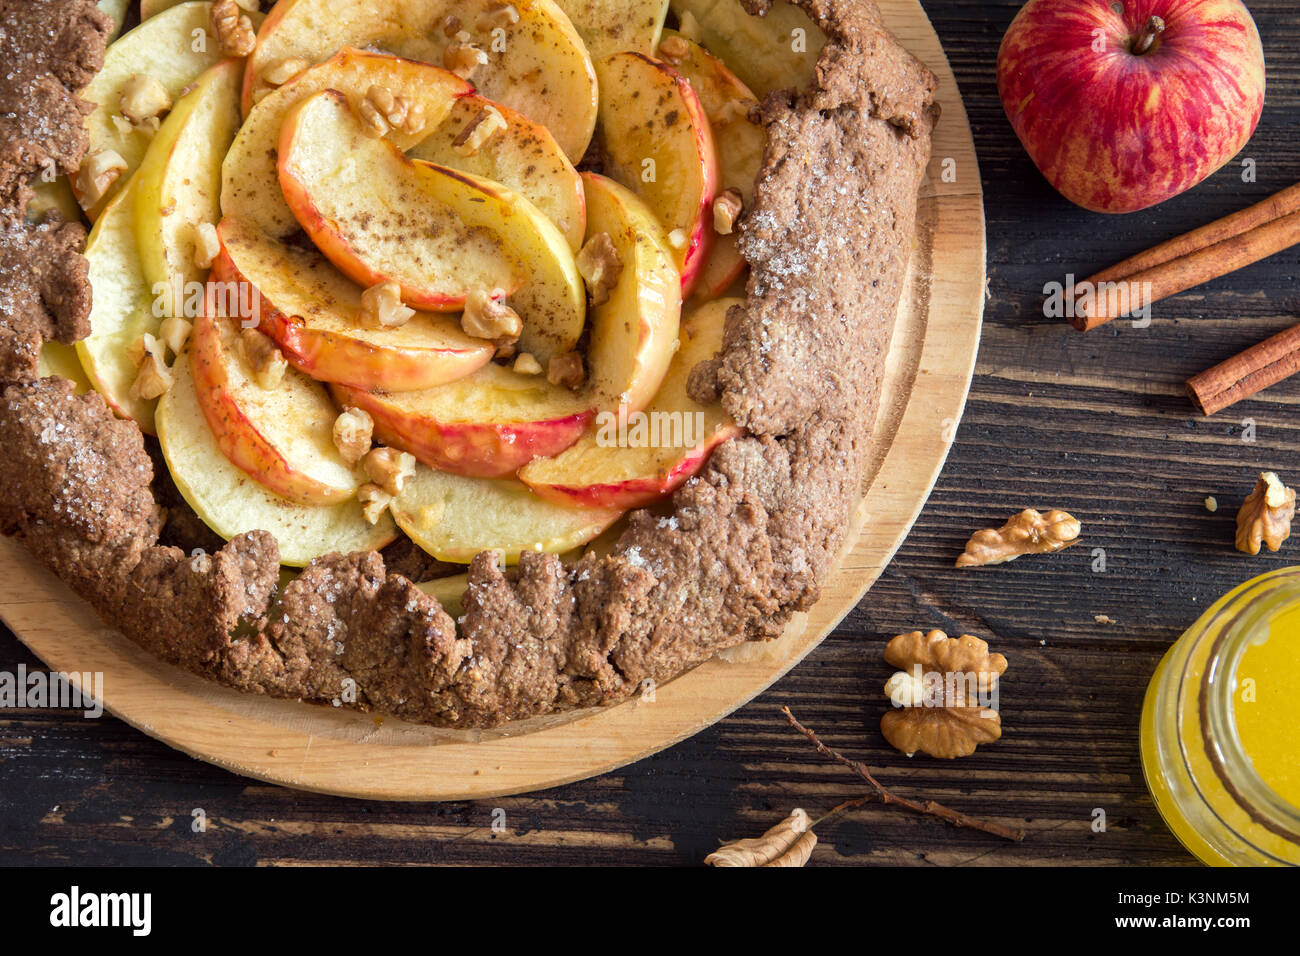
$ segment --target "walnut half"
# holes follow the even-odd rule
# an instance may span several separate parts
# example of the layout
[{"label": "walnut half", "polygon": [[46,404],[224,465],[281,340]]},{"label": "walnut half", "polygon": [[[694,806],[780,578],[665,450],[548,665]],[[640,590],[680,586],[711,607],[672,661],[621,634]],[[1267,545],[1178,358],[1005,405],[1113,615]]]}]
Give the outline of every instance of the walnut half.
[{"label": "walnut half", "polygon": [[1285,486],[1274,472],[1262,472],[1254,489],[1246,499],[1237,515],[1236,549],[1244,553],[1258,555],[1262,545],[1266,545],[1272,553],[1278,551],[1282,543],[1289,538],[1296,505],[1296,494],[1294,490]]},{"label": "walnut half", "polygon": [[998,680],[1008,667],[1004,656],[989,653],[987,643],[970,635],[953,638],[935,629],[927,634],[917,631],[895,636],[885,648],[886,661],[899,669],[884,686],[895,707],[881,717],[881,731],[889,743],[909,757],[918,751],[943,760],[972,754],[979,745],[995,741],[1001,737],[1001,717],[996,708],[983,705],[988,698],[995,702]]},{"label": "walnut half", "polygon": [[988,529],[977,532],[969,539],[964,552],[956,561],[956,567],[977,567],[1008,562],[1024,555],[1056,552],[1075,543],[1081,531],[1081,523],[1065,511],[1053,510],[1043,514],[1033,509],[1027,509],[1012,518],[1000,529]]}]

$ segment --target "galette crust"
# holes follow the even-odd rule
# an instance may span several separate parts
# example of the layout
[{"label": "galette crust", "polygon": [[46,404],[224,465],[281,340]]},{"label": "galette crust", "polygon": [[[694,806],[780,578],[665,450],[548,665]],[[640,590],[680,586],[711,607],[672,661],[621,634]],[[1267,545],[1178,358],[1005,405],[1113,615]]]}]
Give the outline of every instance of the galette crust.
[{"label": "galette crust", "polygon": [[[135,424],[117,419],[97,395],[77,397],[67,381],[33,378],[40,341],[83,336],[88,290],[73,231],[24,255],[29,264],[48,261],[53,289],[34,295],[4,274],[0,409],[0,524],[135,642],[173,664],[244,691],[379,712],[422,723],[474,727],[629,698],[646,680],[665,682],[733,644],[779,636],[792,613],[812,606],[849,526],[914,232],[916,201],[937,114],[934,77],[887,33],[871,0],[797,0],[831,37],[819,60],[817,88],[798,94],[773,93],[760,108],[768,142],[753,200],[738,222],[740,249],[753,266],[745,304],[730,311],[722,354],[690,376],[693,394],[718,398],[748,433],[719,447],[704,470],[676,492],[666,513],[636,512],[611,554],[566,565],[553,555],[529,554],[507,572],[487,553],[473,561],[459,626],[409,578],[429,564],[397,547],[389,564],[376,552],[321,557],[280,592],[277,543],[263,531],[242,535],[210,553],[160,545],[161,529],[193,523],[168,517],[159,499],[181,510]],[[59,84],[50,114],[78,126],[82,109],[72,95],[100,66],[106,32],[89,0],[0,1],[5,31],[27,21],[20,8],[40,6],[42,22],[66,23],[54,42],[34,26],[7,33],[6,42],[31,65],[26,81]],[[1,174],[6,222],[22,222],[21,184],[42,149],[73,167],[86,143],[69,132],[42,137],[20,123],[4,132]]]}]

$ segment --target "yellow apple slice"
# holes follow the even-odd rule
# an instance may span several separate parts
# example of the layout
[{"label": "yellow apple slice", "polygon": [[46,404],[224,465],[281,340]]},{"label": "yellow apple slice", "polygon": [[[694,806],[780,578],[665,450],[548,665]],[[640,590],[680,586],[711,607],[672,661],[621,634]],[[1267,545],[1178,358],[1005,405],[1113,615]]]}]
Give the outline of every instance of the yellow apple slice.
[{"label": "yellow apple slice", "polygon": [[345,46],[381,49],[411,59],[444,66],[448,49],[463,42],[455,35],[463,31],[487,60],[470,77],[480,92],[492,100],[503,103],[548,128],[573,163],[585,154],[596,123],[596,82],[590,59],[572,24],[552,0],[513,0],[508,4],[495,0],[379,0],[361,5],[353,0],[281,0],[268,16],[248,65],[244,101],[245,114],[268,85],[263,76],[270,67],[295,57],[318,63]]},{"label": "yellow apple slice", "polygon": [[590,338],[587,350],[588,384],[593,404],[597,409],[637,411],[645,407],[659,389],[676,347],[681,308],[681,281],[661,226],[649,208],[635,194],[606,177],[584,172],[589,237],[608,233],[622,267],[608,300],[592,309]]},{"label": "yellow apple slice", "polygon": [[352,498],[362,483],[357,469],[345,462],[334,445],[333,428],[338,413],[324,387],[292,368],[286,369],[280,381],[271,388],[255,379],[241,346],[241,322],[230,318],[214,318],[204,315],[197,319],[190,338],[189,363],[198,402],[221,451],[228,460],[274,494],[301,505],[331,505]]},{"label": "yellow apple slice", "polygon": [[[502,184],[526,197],[558,227],[575,253],[581,247],[585,226],[585,211],[581,181],[575,169],[547,129],[509,108],[476,95],[469,95],[456,100],[447,118],[424,139],[406,153],[409,157],[447,167]],[[505,128],[489,138],[482,147],[467,155],[457,140],[489,110],[496,111],[506,123]]]},{"label": "yellow apple slice", "polygon": [[384,54],[344,48],[329,59],[309,69],[259,100],[249,113],[224,162],[221,203],[223,215],[250,223],[274,238],[285,238],[298,230],[298,225],[281,191],[275,158],[286,113],[298,102],[330,88],[346,95],[355,109],[360,107],[372,85],[404,97],[424,116],[424,128],[418,132],[390,128],[386,138],[403,151],[411,147],[446,119],[457,99],[473,94],[473,86],[447,71],[434,66]]},{"label": "yellow apple slice", "polygon": [[360,407],[372,416],[378,441],[406,450],[428,466],[464,476],[494,478],[512,474],[533,458],[554,455],[576,442],[594,417],[585,397],[551,384],[541,375],[525,375],[490,363],[468,377],[440,387],[419,392],[381,393],[340,386],[333,389],[339,405]]},{"label": "yellow apple slice", "polygon": [[595,429],[586,433],[578,443],[553,458],[536,460],[523,468],[518,475],[537,495],[560,504],[625,510],[647,506],[673,492],[701,469],[717,446],[742,431],[716,403],[705,407],[691,398],[686,387],[691,371],[701,362],[713,358],[721,347],[727,309],[744,300],[718,299],[704,305],[681,323],[681,346],[657,396],[643,413],[603,413],[597,417]]},{"label": "yellow apple slice", "polygon": [[38,373],[40,377],[56,376],[72,381],[78,394],[82,394],[89,391],[93,388],[82,367],[74,346],[51,340],[43,344],[38,363]]},{"label": "yellow apple slice", "polygon": [[464,614],[463,597],[468,588],[468,574],[459,574],[416,584],[421,590],[437,599],[445,612],[454,619]]},{"label": "yellow apple slice", "polygon": [[156,298],[144,278],[136,241],[133,180],[104,210],[90,233],[85,251],[89,280],[93,292],[89,334],[75,345],[84,370],[95,389],[118,415],[134,420],[145,433],[153,435],[156,400],[143,400],[130,395],[138,370],[130,357],[130,351],[146,333],[158,335],[160,318],[155,312]]},{"label": "yellow apple slice", "polygon": [[668,0],[556,0],[558,4],[570,18],[594,60],[620,51],[633,51],[652,56],[657,48],[668,9]]},{"label": "yellow apple slice", "polygon": [[174,367],[175,382],[159,402],[157,418],[160,444],[173,479],[184,498],[209,528],[226,540],[248,531],[265,530],[278,540],[282,564],[302,568],[324,554],[335,552],[347,553],[381,549],[396,538],[397,528],[386,513],[373,527],[366,521],[356,500],[330,505],[297,505],[263,487],[224,456],[198,402],[188,356],[182,355]]},{"label": "yellow apple slice", "polygon": [[[759,105],[755,95],[722,62],[694,42],[674,31],[664,31],[664,39],[672,38],[685,53],[668,62],[687,79],[698,96],[713,133],[719,168],[718,192],[734,189],[739,193],[745,206],[752,200],[755,182],[761,168],[765,137],[763,128],[749,119],[750,110]],[[714,246],[706,260],[695,289],[695,297],[703,302],[720,296],[732,286],[748,264],[740,255],[734,232],[715,236]]]},{"label": "yellow apple slice", "polygon": [[668,231],[678,265],[684,294],[690,291],[713,242],[712,211],[718,180],[717,158],[711,130],[699,100],[689,83],[665,63],[639,53],[616,53],[597,62],[600,85],[600,112],[607,174],[641,196]]},{"label": "yellow apple slice", "polygon": [[246,283],[258,293],[244,298],[255,305],[257,315],[249,315],[280,347],[288,361],[316,380],[393,391],[408,391],[434,387],[468,375],[491,360],[496,346],[464,334],[455,318],[420,312],[398,328],[368,328],[363,325],[360,288],[343,276],[317,252],[287,246],[236,220],[224,220],[218,229],[222,249],[211,270],[214,282]]},{"label": "yellow apple slice", "polygon": [[[163,12],[177,5],[182,0],[141,0],[140,5],[140,9],[141,21],[146,20]],[[241,13],[246,12],[241,9]]]},{"label": "yellow apple slice", "polygon": [[278,162],[282,189],[296,218],[321,251],[344,273],[363,286],[394,280],[401,286],[403,300],[413,307],[442,311],[460,309],[469,293],[477,291],[509,295],[524,324],[518,347],[535,355],[543,363],[575,346],[585,322],[585,292],[571,249],[559,229],[526,198],[500,185],[436,165],[408,159],[393,144],[369,136],[343,94],[328,89],[294,105],[287,114],[281,136]]},{"label": "yellow apple slice", "polygon": [[94,107],[86,122],[89,143],[87,155],[112,150],[126,161],[126,168],[99,202],[93,203],[79,193],[78,197],[89,216],[95,219],[126,183],[142,161],[151,141],[149,133],[134,128],[122,116],[120,110],[123,87],[134,74],[145,74],[158,81],[175,103],[183,89],[223,58],[220,46],[208,33],[211,3],[192,0],[168,9],[147,20],[115,41],[108,49],[102,69],[80,95]]},{"label": "yellow apple slice", "polygon": [[439,560],[467,564],[482,550],[502,550],[507,563],[517,563],[521,554],[528,551],[562,553],[587,543],[620,517],[622,511],[602,509],[566,507],[539,499],[518,481],[471,478],[420,467],[390,507],[398,526],[420,547]]},{"label": "yellow apple slice", "polygon": [[81,220],[82,212],[67,176],[61,176],[49,181],[38,179],[32,183],[33,195],[27,206],[26,215],[28,223],[40,223],[51,212],[56,212],[64,222],[77,222]]},{"label": "yellow apple slice", "polygon": [[111,41],[116,38],[121,31],[127,15],[130,0],[98,0],[97,6],[113,20],[114,27],[108,38]]},{"label": "yellow apple slice", "polygon": [[777,89],[805,89],[815,80],[817,61],[827,38],[818,25],[801,9],[784,0],[775,0],[763,17],[749,14],[738,0],[671,0],[671,9],[680,17],[689,13],[698,27],[699,41],[727,65],[760,98]]},{"label": "yellow apple slice", "polygon": [[173,300],[176,289],[183,295],[188,284],[204,281],[207,272],[196,264],[197,230],[201,224],[215,225],[219,216],[221,163],[239,125],[238,99],[243,63],[229,58],[208,69],[197,81],[197,86],[175,105],[153,140],[138,171],[133,195],[137,242],[144,279],[151,289],[161,282],[166,288],[164,309],[167,314],[180,314]]}]

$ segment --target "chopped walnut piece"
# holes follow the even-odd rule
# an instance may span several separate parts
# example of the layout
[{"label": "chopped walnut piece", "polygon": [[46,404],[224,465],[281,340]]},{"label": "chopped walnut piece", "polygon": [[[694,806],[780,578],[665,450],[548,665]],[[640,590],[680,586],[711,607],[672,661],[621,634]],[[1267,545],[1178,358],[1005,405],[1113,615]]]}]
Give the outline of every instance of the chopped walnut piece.
[{"label": "chopped walnut piece", "polygon": [[106,194],[119,177],[128,167],[126,160],[116,151],[109,149],[94,152],[85,157],[76,175],[75,182],[84,204],[92,206],[98,203]]},{"label": "chopped walnut piece", "polygon": [[425,126],[425,117],[422,109],[403,96],[394,94],[384,87],[372,84],[360,104],[359,112],[366,125],[367,132],[378,137],[386,136],[392,129],[413,135],[418,134]]},{"label": "chopped walnut piece", "polygon": [[123,85],[119,100],[121,114],[133,124],[138,125],[150,119],[156,118],[171,108],[172,100],[167,90],[160,81],[149,74],[131,74]]},{"label": "chopped walnut piece", "polygon": [[476,20],[477,29],[488,31],[499,28],[503,28],[517,24],[520,18],[517,8],[511,3],[502,3],[485,12]]},{"label": "chopped walnut piece", "polygon": [[467,157],[475,155],[494,135],[506,129],[508,125],[501,113],[492,106],[486,106],[479,110],[454,139],[452,145],[455,152],[459,155]]},{"label": "chopped walnut piece", "polygon": [[395,496],[401,493],[407,481],[415,475],[416,459],[409,453],[388,447],[380,447],[372,450],[364,456],[363,465],[370,480],[389,494]]},{"label": "chopped walnut piece", "polygon": [[245,362],[259,386],[267,390],[275,389],[283,380],[288,364],[283,354],[269,337],[256,328],[244,328],[240,334],[240,342]]},{"label": "chopped walnut piece", "polygon": [[259,78],[268,85],[274,87],[280,87],[310,67],[311,63],[307,59],[300,57],[287,57],[273,63],[261,72]]},{"label": "chopped walnut piece", "polygon": [[667,237],[668,243],[673,249],[682,250],[688,246],[689,242],[689,238],[685,230],[679,228],[671,231]]},{"label": "chopped walnut piece", "polygon": [[1244,553],[1258,555],[1262,545],[1266,545],[1272,553],[1278,551],[1282,543],[1289,538],[1291,529],[1290,525],[1295,513],[1295,491],[1285,486],[1274,472],[1262,472],[1254,489],[1246,499],[1237,516],[1236,549]]},{"label": "chopped walnut piece", "polygon": [[601,232],[591,237],[583,246],[576,259],[577,267],[586,284],[591,306],[596,307],[608,301],[609,295],[616,285],[623,270],[623,264],[608,232]]},{"label": "chopped walnut piece", "polygon": [[467,335],[491,341],[500,349],[513,346],[518,340],[522,332],[522,320],[516,312],[503,302],[495,299],[484,290],[476,290],[467,296],[461,319],[461,327]]},{"label": "chopped walnut piece", "polygon": [[211,223],[197,223],[194,228],[194,239],[195,245],[194,264],[201,269],[210,269],[214,261],[220,252],[220,242],[216,227]]},{"label": "chopped walnut piece", "polygon": [[350,464],[354,465],[363,459],[372,449],[373,420],[369,413],[359,408],[348,407],[336,418],[333,428],[333,437],[334,443],[341,456]]},{"label": "chopped walnut piece", "polygon": [[367,483],[362,485],[358,491],[357,496],[362,505],[362,512],[368,523],[372,525],[376,525],[393,500],[393,496],[375,484]]},{"label": "chopped walnut piece", "polygon": [[670,64],[678,64],[690,53],[690,42],[682,36],[670,36],[664,38],[659,45],[659,57]]},{"label": "chopped walnut piece", "polygon": [[943,760],[972,754],[979,744],[994,742],[1001,737],[1001,720],[996,709],[982,705],[982,700],[995,694],[999,677],[1007,670],[1007,661],[1001,654],[989,654],[987,642],[968,635],[950,639],[943,631],[933,630],[927,634],[917,631],[895,636],[885,648],[886,661],[899,669],[884,686],[895,708],[883,715],[880,729],[890,745],[910,756],[919,751]]},{"label": "chopped walnut piece", "polygon": [[241,11],[240,6],[232,0],[218,0],[213,5],[210,12],[211,28],[217,39],[223,53],[227,56],[244,58],[251,54],[256,44],[256,32],[249,17]]},{"label": "chopped walnut piece", "polygon": [[554,385],[575,389],[583,384],[585,380],[585,373],[582,355],[574,350],[550,359],[547,369],[547,381]]},{"label": "chopped walnut piece", "polygon": [[733,187],[726,190],[715,198],[712,208],[714,231],[720,235],[728,235],[733,232],[734,226],[743,209],[743,199],[741,193]]},{"label": "chopped walnut piece", "polygon": [[462,30],[455,35],[453,43],[446,48],[443,55],[443,66],[463,80],[472,80],[474,74],[488,62],[487,53],[474,44],[470,35]]},{"label": "chopped walnut piece", "polygon": [[520,374],[529,375],[540,375],[543,371],[542,367],[535,357],[530,353],[525,352],[519,354],[515,360],[513,367],[514,371]]},{"label": "chopped walnut piece", "polygon": [[394,328],[404,326],[416,312],[402,302],[400,284],[395,281],[388,281],[368,288],[362,295],[361,323],[368,328]]},{"label": "chopped walnut piece", "polygon": [[462,22],[456,15],[448,15],[443,19],[441,28],[444,35],[449,38],[454,38],[462,32]]},{"label": "chopped walnut piece", "polygon": [[137,369],[137,375],[130,389],[131,397],[142,400],[150,400],[158,398],[169,390],[174,380],[173,374],[166,361],[166,347],[162,341],[151,334],[147,333],[133,344],[128,354]]},{"label": "chopped walnut piece", "polygon": [[161,322],[159,337],[166,346],[175,355],[179,355],[187,342],[193,327],[191,322],[181,316],[170,316]]},{"label": "chopped walnut piece", "polygon": [[974,567],[1004,563],[1024,555],[1056,552],[1074,543],[1081,532],[1081,523],[1067,512],[1056,510],[1043,514],[1033,509],[1028,509],[1013,517],[999,529],[988,529],[977,532],[969,539],[964,552],[957,560],[956,567]]},{"label": "chopped walnut piece", "polygon": [[1216,498],[1212,496],[1207,496],[1204,500],[1204,506],[1208,512],[1213,513],[1217,512],[1218,508],[1218,503]]}]

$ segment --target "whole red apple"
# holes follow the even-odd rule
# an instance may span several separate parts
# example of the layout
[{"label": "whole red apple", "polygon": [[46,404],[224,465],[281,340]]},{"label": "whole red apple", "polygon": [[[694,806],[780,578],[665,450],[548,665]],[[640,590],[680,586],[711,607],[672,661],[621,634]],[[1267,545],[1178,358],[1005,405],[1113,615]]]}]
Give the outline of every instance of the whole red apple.
[{"label": "whole red apple", "polygon": [[1020,11],[1004,36],[998,59],[998,89],[1007,115],[1026,150],[1051,184],[1070,200],[1094,212],[1123,213],[1150,207],[1190,189],[1228,162],[1248,142],[1262,114],[1266,68],[1257,27],[1242,0],[1030,0]]}]

